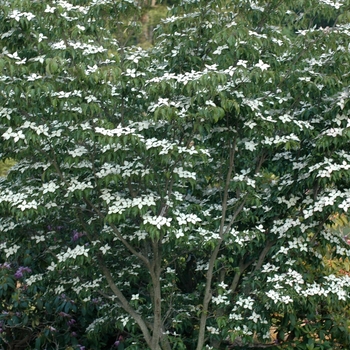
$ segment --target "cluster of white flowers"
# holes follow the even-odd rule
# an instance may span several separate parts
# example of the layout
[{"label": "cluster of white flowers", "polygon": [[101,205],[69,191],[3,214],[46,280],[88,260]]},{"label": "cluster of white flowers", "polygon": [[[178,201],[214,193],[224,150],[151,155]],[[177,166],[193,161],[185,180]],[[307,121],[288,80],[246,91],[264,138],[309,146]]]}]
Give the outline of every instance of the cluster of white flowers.
[{"label": "cluster of white flowers", "polygon": [[123,196],[115,195],[111,195],[108,191],[104,191],[105,193],[101,195],[101,198],[107,202],[107,203],[111,202],[111,205],[109,207],[108,214],[114,214],[112,213],[121,214],[128,208],[137,207],[141,209],[145,206],[149,207],[156,205],[156,198],[152,194],[148,195],[144,195],[140,197],[136,197],[131,199]]},{"label": "cluster of white flowers", "polygon": [[82,191],[89,188],[93,188],[93,186],[91,182],[84,182],[80,181],[76,178],[72,178],[67,189],[67,194],[65,194],[65,197],[68,197],[68,194],[78,190]]},{"label": "cluster of white flowers", "polygon": [[256,143],[252,140],[244,142],[245,149],[250,151],[254,151],[258,145],[257,143]]},{"label": "cluster of white flowers", "polygon": [[42,274],[37,274],[35,275],[31,275],[30,277],[26,278],[26,285],[30,286],[31,285],[37,282],[37,281],[41,281],[42,280],[44,275]]},{"label": "cluster of white flowers", "polygon": [[198,222],[203,221],[195,214],[188,214],[182,213],[176,210],[174,211],[174,215],[176,215],[176,220],[178,221],[179,225],[186,225],[189,223],[195,224]]},{"label": "cluster of white flowers", "polygon": [[95,279],[92,281],[90,281],[83,283],[80,282],[79,278],[77,278],[72,288],[78,295],[82,290],[88,291],[87,290],[96,288],[100,287],[100,286],[102,279],[102,278]]},{"label": "cluster of white flowers", "polygon": [[271,283],[274,288],[265,293],[274,303],[283,302],[281,303],[287,304],[292,303],[293,299],[290,295],[286,295],[287,287],[288,286],[292,287],[298,295],[308,298],[317,295],[326,297],[330,294],[336,294],[339,300],[346,300],[348,294],[346,290],[350,287],[350,277],[346,275],[339,277],[333,275],[325,276],[325,281],[322,283],[305,283],[301,274],[294,270],[290,269],[285,273],[279,274],[267,278],[267,283]]},{"label": "cluster of white flowers", "polygon": [[25,140],[25,135],[24,135],[22,130],[13,131],[12,127],[9,127],[6,132],[2,134],[2,137],[6,140],[13,139],[16,144],[19,140]]},{"label": "cluster of white flowers", "polygon": [[144,230],[136,230],[138,231],[134,231],[136,232],[134,233],[138,240],[142,240],[146,238],[148,235],[148,233]]},{"label": "cluster of white flowers", "polygon": [[[276,274],[273,277],[267,277],[267,283],[272,283],[273,285],[277,285],[275,286],[276,289],[280,289],[279,282],[284,283],[285,285],[293,286],[293,285],[297,285],[298,287],[299,285],[304,284],[304,280],[301,274],[294,270],[290,268],[286,273]],[[276,286],[279,286],[278,288],[276,288]]]},{"label": "cluster of white flowers", "polygon": [[87,248],[84,246],[77,245],[74,249],[68,248],[68,250],[66,252],[57,254],[58,263],[59,262],[64,262],[68,259],[74,259],[78,256],[84,255],[82,256],[88,257],[89,248]]},{"label": "cluster of white flowers", "polygon": [[138,50],[131,53],[126,54],[126,59],[135,62],[133,63],[138,63],[142,58],[146,57],[147,53],[143,50],[140,48],[138,48]]},{"label": "cluster of white flowers", "polygon": [[[303,225],[300,220],[299,218],[295,219],[287,218],[288,219],[280,220],[275,220],[271,229],[270,232],[275,234],[279,234],[279,238],[280,238],[284,237],[286,233],[289,229]],[[308,227],[313,227],[311,226],[305,226],[304,224],[303,228],[304,232]]]},{"label": "cluster of white flowers", "polygon": [[312,217],[313,213],[319,211],[317,212],[322,212],[325,206],[333,206],[336,202],[337,198],[341,198],[341,197],[345,198],[343,202],[338,206],[341,208],[346,209],[346,204],[348,201],[349,196],[350,192],[349,190],[341,192],[341,191],[333,189],[327,189],[322,195],[318,197],[318,200],[313,203],[303,210],[304,217],[307,218]]},{"label": "cluster of white flowers", "polygon": [[274,290],[271,290],[265,293],[274,303],[278,303],[280,302],[284,304],[288,304],[293,302],[293,299],[288,295],[283,295],[278,292]]},{"label": "cluster of white flowers", "polygon": [[344,0],[319,0],[320,2],[333,7],[336,9],[339,9],[340,7],[345,5]]},{"label": "cluster of white flowers", "polygon": [[200,79],[204,76],[209,74],[210,72],[217,71],[217,65],[215,64],[210,66],[206,64],[206,68],[202,71],[196,71],[186,72],[182,74],[168,73],[166,73],[162,76],[153,78],[147,81],[147,83],[167,81],[172,81],[176,82],[180,84],[186,85],[190,82],[192,82]]},{"label": "cluster of white flowers", "polygon": [[31,200],[33,201],[28,202],[25,200],[23,200],[23,202],[21,204],[17,205],[17,208],[21,209],[21,211],[23,211],[27,209],[37,209],[38,205],[38,202],[35,200]]},{"label": "cluster of white flowers", "polygon": [[217,305],[221,304],[228,305],[230,304],[230,302],[227,296],[228,295],[219,295],[217,296],[212,296],[212,303],[216,304]]},{"label": "cluster of white flowers", "polygon": [[100,127],[96,127],[95,130],[96,133],[101,134],[105,136],[113,137],[115,136],[119,137],[123,135],[129,135],[134,133],[135,131],[135,129],[128,127],[123,127],[120,125],[113,129],[107,129]]},{"label": "cluster of white flowers", "polygon": [[[105,317],[96,318],[86,329],[87,333],[95,332],[94,331],[97,325],[102,325],[107,322],[110,322],[110,318],[107,316],[103,316]],[[95,2],[97,1],[101,1],[99,0],[95,0]]]},{"label": "cluster of white flowers", "polygon": [[88,150],[83,146],[78,146],[73,150],[68,150],[68,154],[70,154],[73,158],[80,157],[83,155],[88,153]]},{"label": "cluster of white flowers", "polygon": [[229,319],[239,321],[244,319],[242,315],[238,313],[230,313],[229,318]]},{"label": "cluster of white flowers", "polygon": [[159,153],[160,155],[164,154],[168,154],[170,150],[172,150],[176,145],[176,143],[170,142],[169,141],[165,139],[161,140],[159,140],[155,138],[150,138],[152,139],[146,139],[145,141],[145,145],[146,149],[156,148],[161,147],[161,151]]},{"label": "cluster of white flowers", "polygon": [[121,172],[121,167],[118,165],[114,164],[104,163],[101,167],[99,171],[97,172],[96,173],[97,178],[102,178],[109,175],[113,175],[120,174]]},{"label": "cluster of white flowers", "polygon": [[151,216],[148,214],[147,214],[143,216],[143,223],[146,224],[148,223],[152,225],[157,227],[159,229],[164,226],[170,227],[171,225],[172,218],[167,218],[163,216]]},{"label": "cluster of white flowers", "polygon": [[230,232],[232,238],[235,243],[242,247],[245,246],[246,243],[252,241],[256,238],[256,233],[252,231],[246,230],[242,231],[238,231],[234,228],[232,228]]},{"label": "cluster of white flowers", "polygon": [[58,186],[54,181],[49,181],[51,182],[45,183],[42,185],[42,190],[43,194],[49,193],[53,193],[59,188],[59,184]]},{"label": "cluster of white flowers", "polygon": [[235,311],[239,308],[237,307],[242,307],[243,309],[247,309],[252,310],[253,308],[254,303],[254,299],[249,296],[245,298],[244,298],[240,296],[238,300],[237,299],[235,307],[231,310],[234,311]]},{"label": "cluster of white flowers", "polygon": [[82,91],[78,90],[75,90],[71,91],[60,91],[56,92],[54,91],[50,93],[50,96],[55,97],[57,97],[61,99],[65,98],[76,97],[82,97]]},{"label": "cluster of white flowers", "polygon": [[11,119],[11,115],[15,110],[16,109],[12,109],[4,107],[0,107],[0,118],[4,117],[5,118],[9,120]]},{"label": "cluster of white flowers", "polygon": [[23,18],[24,18],[29,21],[36,17],[35,16],[33,13],[29,12],[21,12],[18,10],[13,10],[8,16],[8,18],[14,19],[18,22]]},{"label": "cluster of white flowers", "polygon": [[248,320],[252,320],[254,323],[258,323],[259,320],[261,324],[262,323],[267,324],[267,320],[263,319],[261,315],[256,313],[253,309],[252,315],[247,318]]},{"label": "cluster of white flowers", "polygon": [[220,333],[219,329],[211,326],[208,326],[206,327],[209,333],[210,332],[212,334],[220,334]]},{"label": "cluster of white flowers", "polygon": [[28,195],[22,192],[18,193],[14,193],[12,190],[8,189],[9,190],[4,191],[1,193],[0,194],[0,202],[8,202],[12,204],[12,205],[16,205],[22,203],[26,198],[27,200]]},{"label": "cluster of white flowers", "polygon": [[44,242],[46,239],[45,235],[40,235],[40,236],[38,235],[34,235],[36,236],[32,236],[31,239],[36,241],[37,244],[41,242]]},{"label": "cluster of white flowers", "polygon": [[90,44],[78,42],[68,41],[68,45],[72,47],[73,47],[74,50],[80,49],[83,50],[81,54],[86,55],[100,53],[107,51],[103,46],[98,46]]},{"label": "cluster of white flowers", "polygon": [[295,134],[291,133],[292,134],[281,136],[277,135],[274,137],[269,137],[265,136],[264,140],[262,140],[262,144],[270,145],[277,144],[285,143],[289,141],[295,141],[300,142],[300,140]]},{"label": "cluster of white flowers", "polygon": [[173,172],[179,176],[181,178],[190,178],[195,180],[196,178],[196,173],[194,172],[187,171],[182,168],[184,167],[176,167],[178,168],[174,168]]},{"label": "cluster of white flowers", "polygon": [[[247,172],[244,171],[240,174],[236,174],[232,179],[232,181],[239,182],[246,182],[247,185],[252,187],[255,188],[256,182],[255,180],[247,176]],[[251,150],[253,150],[252,148]]]},{"label": "cluster of white flowers", "polygon": [[269,263],[268,263],[264,265],[263,264],[261,271],[263,273],[267,273],[272,271],[275,272],[279,270],[279,267]]},{"label": "cluster of white flowers", "polygon": [[[12,221],[9,220],[11,219],[4,219],[0,221],[0,231],[3,232],[8,232],[13,230],[19,224]],[[6,247],[6,243],[2,243],[4,244],[0,244],[0,249],[2,249]],[[0,200],[1,202],[1,198]]]},{"label": "cluster of white flowers", "polygon": [[193,231],[197,232],[200,236],[202,236],[206,242],[212,240],[216,240],[220,238],[220,236],[218,232],[214,232],[210,230],[207,230],[202,227],[199,227]]},{"label": "cluster of white flowers", "polygon": [[16,254],[16,253],[20,247],[21,246],[19,246],[15,244],[11,246],[6,248],[4,246],[3,251],[5,252],[6,258],[10,257],[12,255]]},{"label": "cluster of white flowers", "polygon": [[343,161],[342,164],[327,164],[327,165],[324,169],[319,171],[317,176],[320,177],[326,177],[330,178],[332,173],[335,171],[343,170],[347,170],[350,169],[350,165]]}]

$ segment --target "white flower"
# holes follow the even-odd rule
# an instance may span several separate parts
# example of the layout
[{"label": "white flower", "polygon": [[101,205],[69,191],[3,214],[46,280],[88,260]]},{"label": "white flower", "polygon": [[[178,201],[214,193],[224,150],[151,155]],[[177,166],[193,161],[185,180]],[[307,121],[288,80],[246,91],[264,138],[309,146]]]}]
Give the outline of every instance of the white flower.
[{"label": "white flower", "polygon": [[52,181],[48,182],[50,183],[44,183],[42,187],[43,193],[43,194],[48,193],[53,193],[60,187]]},{"label": "white flower", "polygon": [[249,61],[243,60],[239,60],[237,63],[238,66],[242,66],[246,68],[247,66],[247,62]]},{"label": "white flower", "polygon": [[257,323],[260,318],[261,320],[261,316],[253,311],[252,315],[249,317],[248,318],[249,320],[253,320],[254,323]]},{"label": "white flower", "polygon": [[54,7],[50,7],[48,4],[44,12],[47,13],[54,13],[54,12],[56,8]]},{"label": "white flower", "polygon": [[168,226],[169,228],[171,224],[170,223],[172,220],[172,218],[168,218],[161,216],[154,216],[152,217],[148,215],[146,215],[142,218],[144,219],[144,224],[148,223],[155,226],[159,229],[163,226]]},{"label": "white flower", "polygon": [[254,302],[254,301],[251,297],[247,296],[249,297],[245,298],[240,297],[236,304],[243,307],[244,309],[248,309],[252,310]]},{"label": "white flower", "polygon": [[178,167],[180,168],[174,168],[173,172],[177,174],[181,178],[191,178],[195,180],[196,178],[196,173],[194,172],[190,172],[183,169],[183,167]]},{"label": "white flower", "polygon": [[99,250],[101,250],[102,254],[106,254],[107,251],[111,249],[111,248],[107,243],[106,245],[102,247],[101,246]]},{"label": "white flower", "polygon": [[219,329],[209,326],[207,326],[207,330],[212,334],[220,334],[219,331]]},{"label": "white flower", "polygon": [[242,315],[233,313],[229,315],[229,318],[233,320],[243,320],[243,319]]},{"label": "white flower", "polygon": [[85,98],[87,102],[87,103],[94,102],[100,102],[95,96],[91,95],[87,96]]},{"label": "white flower", "polygon": [[52,262],[51,262],[50,266],[47,267],[47,270],[52,271],[54,271],[57,265],[56,263]]},{"label": "white flower", "polygon": [[257,145],[256,143],[252,141],[249,141],[244,143],[246,149],[252,151],[254,151],[255,150]]},{"label": "white flower", "polygon": [[282,115],[284,116],[279,116],[279,119],[284,123],[291,121],[291,116],[287,114]]},{"label": "white flower", "polygon": [[215,51],[212,53],[215,55],[221,55],[221,52],[224,50],[229,48],[228,45],[225,45],[217,47]]},{"label": "white flower", "polygon": [[31,202],[27,202],[25,199],[21,204],[17,206],[22,211],[26,210],[24,209],[29,209],[34,208],[32,209],[37,209],[37,207],[38,203],[34,200]]},{"label": "white flower", "polygon": [[246,123],[245,122],[245,126],[250,127],[248,128],[252,129],[258,124],[254,123],[256,122],[250,121]]},{"label": "white flower", "polygon": [[35,275],[32,275],[28,278],[26,278],[26,285],[30,286],[31,285],[34,283],[43,279],[43,274],[39,274]]},{"label": "white flower", "polygon": [[42,42],[43,39],[47,39],[48,37],[43,35],[42,33],[39,33],[38,40],[38,42]]},{"label": "white flower", "polygon": [[212,297],[212,302],[218,305],[221,304],[229,305],[230,302],[227,300],[227,296],[225,295],[218,295],[217,297],[213,296]]},{"label": "white flower", "polygon": [[131,300],[139,300],[139,294],[132,294],[132,296]]},{"label": "white flower", "polygon": [[45,241],[45,237],[44,235],[38,236],[37,235],[30,238],[34,240],[35,238],[36,243],[44,242]]},{"label": "white flower", "polygon": [[179,238],[184,236],[184,233],[182,229],[181,228],[177,230],[176,229],[175,234],[176,238]]},{"label": "white flower", "polygon": [[12,255],[16,253],[20,247],[21,246],[19,246],[15,244],[15,245],[12,246],[6,249],[4,249],[4,250],[6,257],[7,258]]},{"label": "white flower", "polygon": [[73,250],[69,248],[68,249],[66,252],[58,254],[57,257],[58,261],[60,262],[64,262],[68,259],[74,259],[78,256],[82,255],[88,257],[88,254],[89,248],[85,248],[84,246],[77,245]]},{"label": "white flower", "polygon": [[224,289],[225,289],[229,286],[226,284],[222,281],[218,286]]},{"label": "white flower", "polygon": [[262,71],[267,70],[268,67],[269,69],[270,65],[266,64],[261,60],[259,60],[259,62],[254,66],[260,68]]},{"label": "white flower", "polygon": [[83,146],[79,146],[73,150],[68,150],[68,152],[73,158],[77,157],[81,157],[83,154],[87,154],[88,152],[88,150]]}]

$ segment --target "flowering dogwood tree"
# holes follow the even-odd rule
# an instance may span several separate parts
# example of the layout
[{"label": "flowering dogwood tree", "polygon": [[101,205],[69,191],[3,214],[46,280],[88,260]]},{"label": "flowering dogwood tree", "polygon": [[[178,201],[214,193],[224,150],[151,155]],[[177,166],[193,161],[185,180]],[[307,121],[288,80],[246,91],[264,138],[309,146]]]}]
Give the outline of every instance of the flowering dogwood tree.
[{"label": "flowering dogwood tree", "polygon": [[[7,344],[16,328],[26,327],[32,331],[27,344],[35,340],[37,345],[53,346],[55,337],[54,320],[44,319],[38,332],[36,323],[28,324],[31,313],[38,312],[37,299],[53,300],[40,308],[50,308],[68,323],[67,335],[79,315],[79,330],[86,333],[98,349],[102,334],[111,333],[130,348],[171,349],[221,348],[225,342],[271,342],[271,329],[275,329],[280,345],[312,349],[318,345],[328,348],[350,343],[346,318],[336,316],[347,304],[350,280],[347,275],[331,275],[321,266],[324,253],[349,256],[348,242],[329,230],[333,213],[347,213],[350,206],[348,184],[350,163],[349,82],[348,9],[346,1],[183,1],[157,29],[157,44],[147,51],[127,45],[128,33],[134,33],[136,26],[130,16],[139,10],[132,0],[54,1],[28,1],[8,2],[1,8],[0,99],[0,160],[14,159],[17,163],[0,183],[1,273],[0,291],[5,295],[8,289],[28,304],[2,303],[1,338]],[[68,344],[78,350],[83,345],[78,339]],[[92,310],[98,310],[89,325]]]}]

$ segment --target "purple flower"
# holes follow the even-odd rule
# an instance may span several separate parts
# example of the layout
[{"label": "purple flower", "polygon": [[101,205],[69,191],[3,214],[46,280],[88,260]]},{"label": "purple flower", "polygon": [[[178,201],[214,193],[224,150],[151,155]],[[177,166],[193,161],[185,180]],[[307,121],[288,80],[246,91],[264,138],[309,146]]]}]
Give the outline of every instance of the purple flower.
[{"label": "purple flower", "polygon": [[124,341],[124,338],[121,334],[118,338],[117,342],[116,340],[115,343],[114,342],[113,346],[119,348],[117,347],[121,344],[120,343]]},{"label": "purple flower", "polygon": [[84,233],[79,232],[76,230],[74,230],[73,233],[72,239],[74,242],[78,240],[78,239],[84,235]]},{"label": "purple flower", "polygon": [[14,275],[15,278],[18,279],[23,277],[23,275],[22,271],[18,270],[17,271]]},{"label": "purple flower", "polygon": [[75,324],[76,322],[76,320],[75,319],[71,319],[68,321],[68,325],[71,326]]},{"label": "purple flower", "polygon": [[10,269],[11,266],[10,263],[6,262],[2,264],[0,264],[0,269],[6,269],[4,268],[9,269]]},{"label": "purple flower", "polygon": [[26,267],[20,266],[15,273],[14,276],[17,279],[22,278],[24,273],[27,272],[29,273],[33,271],[28,267]]}]

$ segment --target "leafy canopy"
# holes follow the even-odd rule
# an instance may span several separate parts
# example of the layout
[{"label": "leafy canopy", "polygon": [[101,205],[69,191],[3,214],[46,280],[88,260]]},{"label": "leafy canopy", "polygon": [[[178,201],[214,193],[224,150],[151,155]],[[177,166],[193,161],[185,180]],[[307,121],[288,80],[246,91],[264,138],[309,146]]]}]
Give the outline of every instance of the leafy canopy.
[{"label": "leafy canopy", "polygon": [[[137,31],[138,4],[130,0],[56,1],[24,1],[5,2],[0,11],[0,100],[0,161],[10,158],[16,161],[6,178],[0,179],[1,291],[3,296],[1,320],[1,342],[10,344],[27,328],[26,343],[36,345],[106,348],[109,338],[117,338],[129,348],[174,349],[220,348],[226,341],[247,344],[257,340],[271,344],[271,329],[275,329],[281,346],[321,346],[326,349],[350,343],[347,317],[335,317],[347,304],[350,277],[330,274],[322,266],[322,257],[330,252],[339,257],[349,255],[348,243],[329,229],[333,213],[347,213],[349,208],[349,45],[348,5],[346,1],[186,1],[174,8],[156,31],[157,39],[155,46],[147,50],[127,45]],[[52,310],[61,318],[48,317]]]}]

